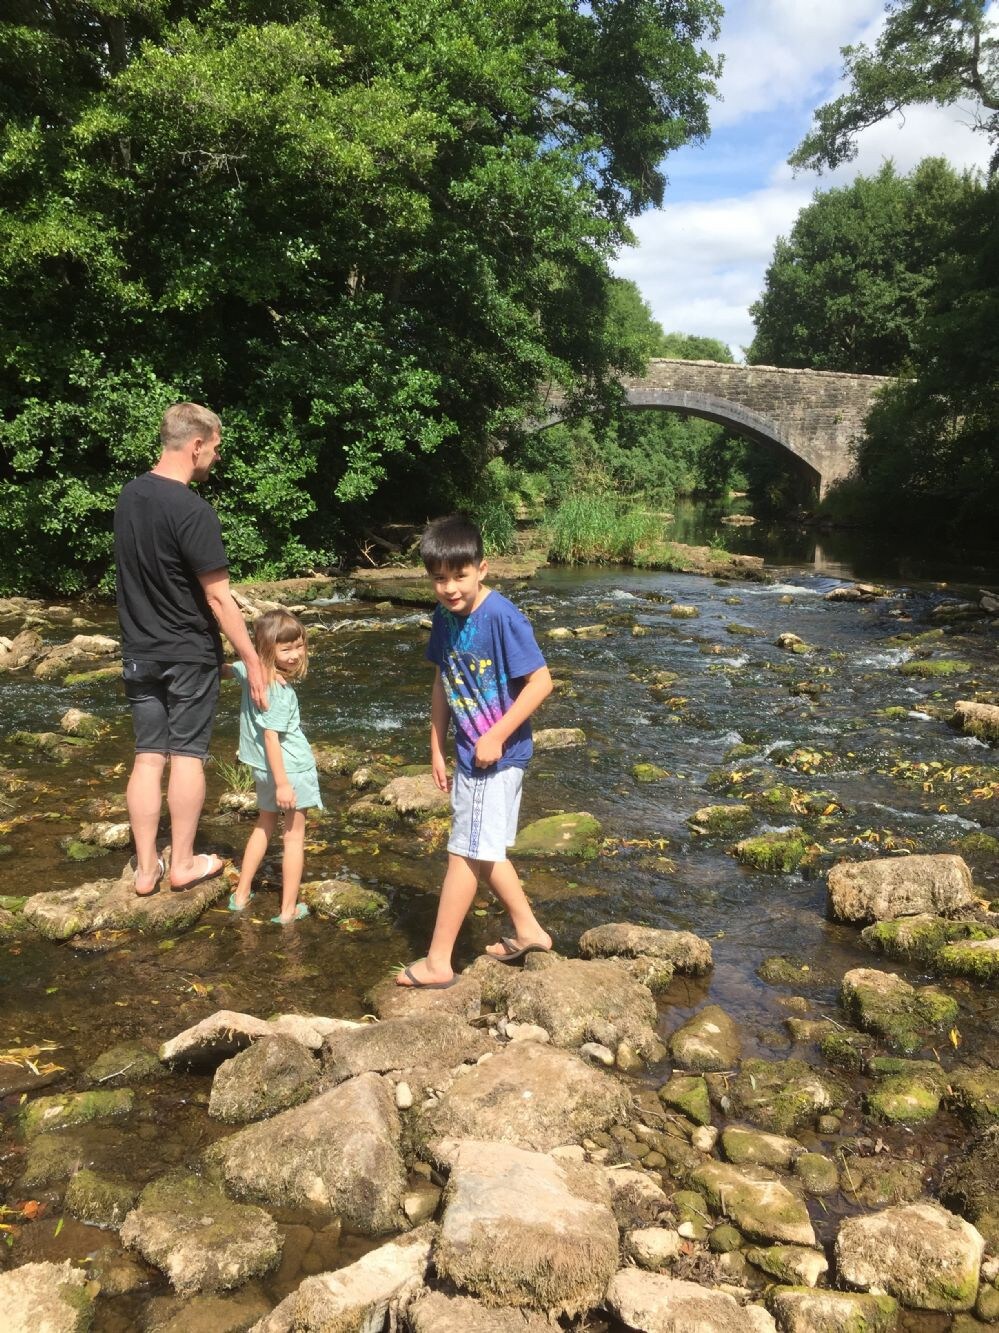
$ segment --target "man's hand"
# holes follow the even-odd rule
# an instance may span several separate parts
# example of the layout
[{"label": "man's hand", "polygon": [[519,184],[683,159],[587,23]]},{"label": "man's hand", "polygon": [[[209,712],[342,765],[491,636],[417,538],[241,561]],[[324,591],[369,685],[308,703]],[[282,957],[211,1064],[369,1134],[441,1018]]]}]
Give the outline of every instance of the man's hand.
[{"label": "man's hand", "polygon": [[287,781],[276,785],[276,802],[279,809],[285,811],[294,810],[296,807],[296,798],[293,786]]},{"label": "man's hand", "polygon": [[254,705],[261,711],[266,711],[268,706],[268,687],[262,666],[259,660],[245,663],[249,691]]},{"label": "man's hand", "polygon": [[432,755],[432,774],[434,783],[439,790],[446,793],[450,790],[450,783],[445,760],[443,755]]},{"label": "man's hand", "polygon": [[476,767],[485,768],[492,766],[502,757],[504,741],[493,736],[492,730],[479,738],[475,748],[475,761]]}]

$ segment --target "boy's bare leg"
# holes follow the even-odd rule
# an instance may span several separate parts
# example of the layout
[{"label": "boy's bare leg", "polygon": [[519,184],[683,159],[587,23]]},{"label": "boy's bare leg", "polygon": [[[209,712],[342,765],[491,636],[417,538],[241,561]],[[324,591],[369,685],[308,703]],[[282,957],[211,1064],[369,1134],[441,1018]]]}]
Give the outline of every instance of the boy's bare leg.
[{"label": "boy's bare leg", "polygon": [[[426,958],[412,964],[410,970],[420,983],[447,982],[453,976],[452,953],[459,932],[474,899],[478,884],[480,863],[450,852],[447,871],[442,886],[433,936]],[[405,987],[412,984],[400,973],[396,979],[398,984]]]},{"label": "boy's bare leg", "polygon": [[145,896],[152,892],[159,877],[159,869],[156,841],[162,805],[162,777],[167,757],[163,753],[141,752],[136,754],[126,793],[126,800],[136,851],[135,890],[139,896]]},{"label": "boy's bare leg", "polygon": [[285,919],[290,921],[295,911],[304,868],[304,843],[306,820],[304,811],[298,810],[286,811],[284,825],[282,873],[282,902],[280,915]]},{"label": "boy's bare leg", "polygon": [[251,832],[243,854],[238,884],[234,894],[235,901],[239,908],[245,908],[249,900],[253,880],[266,853],[268,845],[277,823],[277,812],[261,811],[258,815],[257,823]]},{"label": "boy's bare leg", "polygon": [[[513,938],[519,947],[537,943],[548,950],[553,942],[537,920],[522,887],[520,879],[512,863],[508,859],[484,864],[489,886],[500,900],[511,918],[513,929]],[[508,952],[501,943],[487,946],[486,952],[494,956],[503,956]]]}]

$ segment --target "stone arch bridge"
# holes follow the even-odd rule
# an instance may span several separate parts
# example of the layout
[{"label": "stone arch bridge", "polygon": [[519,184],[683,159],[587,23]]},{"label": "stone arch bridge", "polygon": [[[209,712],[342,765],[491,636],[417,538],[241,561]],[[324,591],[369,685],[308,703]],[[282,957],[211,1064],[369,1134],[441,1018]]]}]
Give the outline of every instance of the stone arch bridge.
[{"label": "stone arch bridge", "polygon": [[[879,390],[890,381],[883,377],[778,367],[670,359],[652,359],[643,377],[622,377],[626,406],[638,409],[661,409],[706,418],[764,446],[778,446],[790,455],[794,466],[822,497],[832,483],[849,475],[853,466],[852,446],[863,434],[865,418]],[[562,405],[553,394],[549,401],[551,415],[536,423],[540,429],[563,419]]]}]

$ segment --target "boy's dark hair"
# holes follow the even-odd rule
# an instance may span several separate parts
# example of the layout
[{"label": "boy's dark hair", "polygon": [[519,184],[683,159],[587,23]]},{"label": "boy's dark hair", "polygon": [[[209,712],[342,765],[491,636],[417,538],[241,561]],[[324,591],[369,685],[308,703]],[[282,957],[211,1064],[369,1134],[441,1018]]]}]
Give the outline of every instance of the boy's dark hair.
[{"label": "boy's dark hair", "polygon": [[435,574],[442,570],[459,570],[471,564],[478,565],[483,561],[483,542],[480,529],[464,514],[453,514],[431,522],[423,532],[420,542],[420,555],[429,573]]}]

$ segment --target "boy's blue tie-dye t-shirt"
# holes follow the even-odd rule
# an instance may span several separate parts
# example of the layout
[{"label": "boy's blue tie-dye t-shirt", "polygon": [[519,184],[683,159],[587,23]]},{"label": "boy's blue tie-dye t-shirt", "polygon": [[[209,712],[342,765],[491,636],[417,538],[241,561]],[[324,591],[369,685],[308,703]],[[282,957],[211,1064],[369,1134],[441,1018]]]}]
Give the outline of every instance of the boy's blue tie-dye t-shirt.
[{"label": "boy's blue tie-dye t-shirt", "polygon": [[[499,592],[491,590],[478,608],[466,617],[458,616],[439,605],[435,609],[426,657],[439,668],[455,726],[458,766],[467,773],[476,773],[474,754],[476,742],[507,712],[521,690],[523,677],[546,665],[527,617]],[[525,767],[534,752],[529,719],[512,733],[495,768]]]}]

